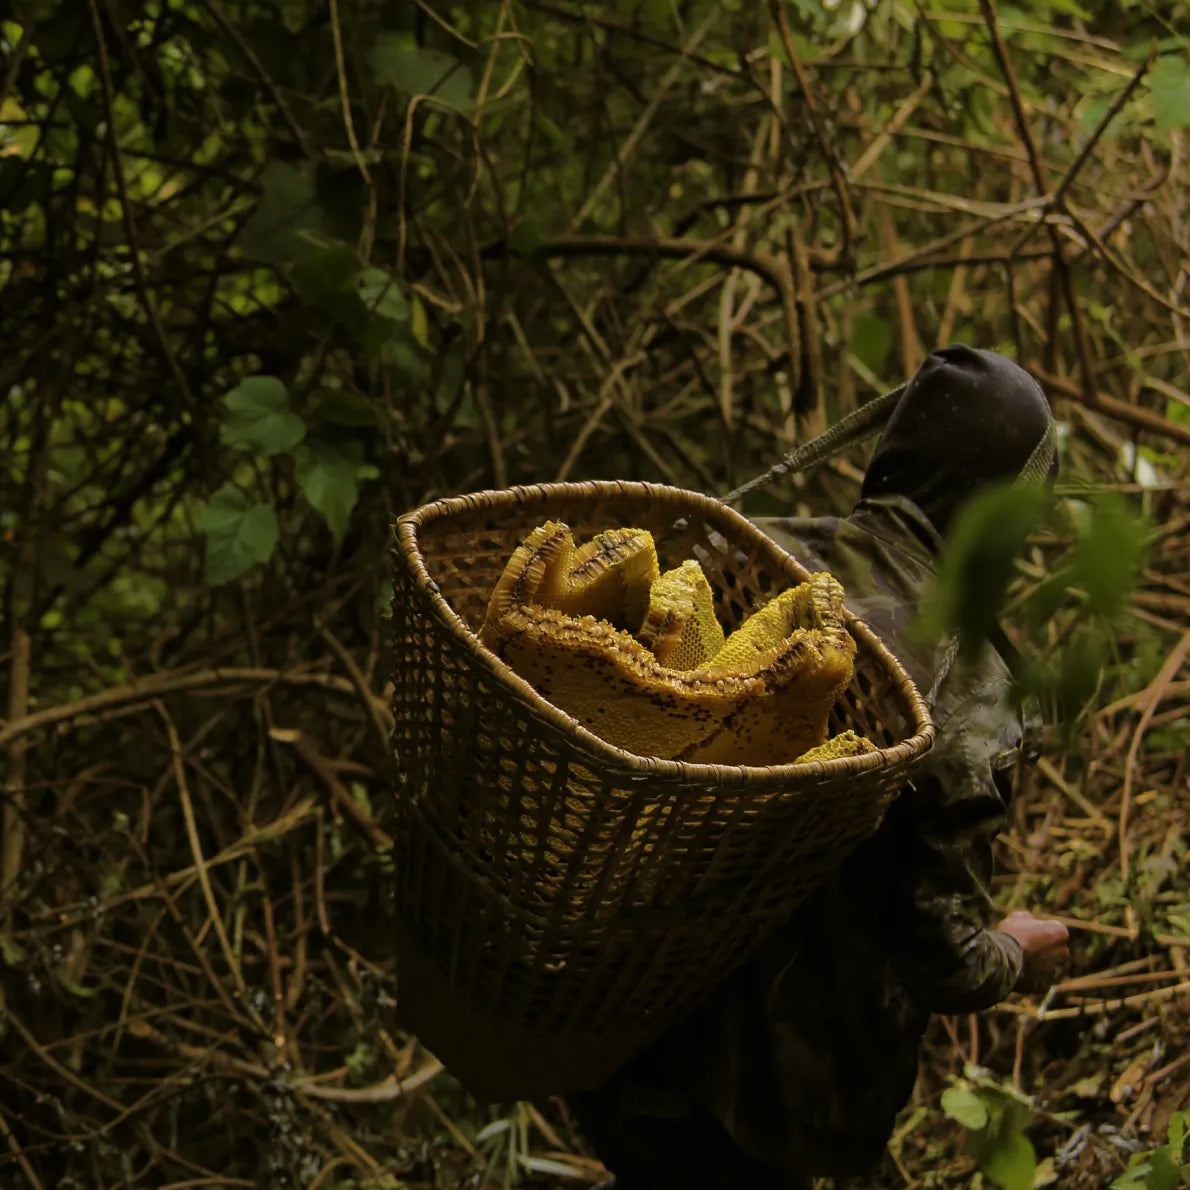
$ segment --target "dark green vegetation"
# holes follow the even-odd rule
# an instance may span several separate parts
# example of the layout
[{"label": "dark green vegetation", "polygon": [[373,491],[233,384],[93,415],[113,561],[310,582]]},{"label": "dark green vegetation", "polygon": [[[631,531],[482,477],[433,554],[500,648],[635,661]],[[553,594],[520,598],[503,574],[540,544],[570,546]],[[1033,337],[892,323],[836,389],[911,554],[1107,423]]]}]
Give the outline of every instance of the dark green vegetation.
[{"label": "dark green vegetation", "polygon": [[[1058,715],[1048,760],[1020,796],[1003,850],[1002,908],[1028,904],[1074,918],[1075,970],[1045,1008],[1019,999],[979,1019],[939,1021],[888,1162],[887,1185],[971,1186],[976,1161],[1002,1186],[1103,1187],[1143,1152],[1128,1184],[1172,1189],[1190,1100],[1187,657],[1190,598],[1187,131],[1190,127],[1190,22],[1174,0],[882,3],[510,0],[480,4],[328,0],[14,0],[0,26],[0,656],[5,681],[0,1184],[32,1187],[548,1185],[595,1172],[558,1108],[481,1114],[395,1025],[386,900],[390,779],[385,742],[384,549],[390,516],[443,493],[567,476],[647,478],[725,493],[819,426],[901,381],[934,345],[960,339],[1011,353],[1044,380],[1064,426],[1064,491],[1041,525],[1009,508],[967,539],[1012,580],[1008,618],[1038,658],[1029,675]],[[753,497],[749,511],[841,508],[856,493],[861,453]],[[987,615],[958,556],[937,614],[960,624]]]}]

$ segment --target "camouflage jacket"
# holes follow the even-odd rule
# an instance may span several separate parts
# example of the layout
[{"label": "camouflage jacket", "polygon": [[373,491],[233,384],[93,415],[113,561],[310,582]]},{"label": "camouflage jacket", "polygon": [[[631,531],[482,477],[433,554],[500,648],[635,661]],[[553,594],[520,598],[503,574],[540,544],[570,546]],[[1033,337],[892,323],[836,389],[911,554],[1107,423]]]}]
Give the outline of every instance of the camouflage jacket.
[{"label": "camouflage jacket", "polygon": [[[1019,757],[1035,757],[1038,724],[1024,719],[1010,704],[1010,674],[1003,658],[989,648],[974,666],[955,667],[940,686],[932,710],[937,728],[936,746],[887,814],[881,828],[853,853],[842,869],[693,1014],[627,1067],[610,1088],[619,1111],[664,1117],[712,1113],[749,1157],[794,1174],[857,1175],[879,1160],[899,1111],[913,1092],[920,1041],[930,1014],[978,1011],[1003,1000],[1017,982],[1022,956],[1017,941],[987,928],[993,913],[989,892],[993,840],[1003,824]],[[764,520],[757,525],[812,570],[829,569],[844,584],[848,605],[887,643],[925,694],[943,662],[941,646],[908,644],[905,633],[932,573],[939,541],[931,525],[909,500],[888,497],[864,502],[847,518]]]}]

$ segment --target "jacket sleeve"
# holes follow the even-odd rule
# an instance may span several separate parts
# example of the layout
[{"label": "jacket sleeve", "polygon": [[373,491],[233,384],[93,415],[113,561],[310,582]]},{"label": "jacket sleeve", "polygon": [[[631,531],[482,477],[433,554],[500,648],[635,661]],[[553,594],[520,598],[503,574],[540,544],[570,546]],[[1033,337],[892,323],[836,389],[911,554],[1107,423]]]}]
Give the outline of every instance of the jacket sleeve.
[{"label": "jacket sleeve", "polygon": [[1021,740],[1019,722],[999,701],[998,683],[989,683],[964,698],[938,727],[939,745],[927,760],[915,785],[905,790],[889,814],[896,873],[880,916],[904,981],[922,1008],[937,1013],[981,1011],[1004,999],[1016,985],[1022,968],[1022,951],[1015,939],[988,928],[995,912],[989,890],[993,867],[992,848],[996,835],[1004,826]]}]

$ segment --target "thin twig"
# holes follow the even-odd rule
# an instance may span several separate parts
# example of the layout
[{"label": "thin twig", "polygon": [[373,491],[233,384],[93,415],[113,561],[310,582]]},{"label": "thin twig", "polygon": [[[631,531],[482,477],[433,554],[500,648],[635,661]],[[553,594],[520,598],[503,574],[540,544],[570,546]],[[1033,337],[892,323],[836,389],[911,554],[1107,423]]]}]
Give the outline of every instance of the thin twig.
[{"label": "thin twig", "polygon": [[315,748],[301,731],[290,729],[275,728],[269,733],[272,739],[292,746],[297,755],[318,775],[330,792],[336,804],[374,847],[383,852],[391,851],[394,841],[355,800],[337,776],[332,763]]},{"label": "thin twig", "polygon": [[[21,872],[25,833],[26,738],[14,736],[7,742],[8,770],[5,780],[0,858],[0,932],[7,932],[11,926]],[[21,625],[13,624],[11,639],[8,712],[10,721],[22,720],[28,713],[31,665],[31,638]],[[0,990],[0,1005],[4,995]]]},{"label": "thin twig", "polygon": [[186,777],[182,746],[172,719],[162,703],[158,703],[157,707],[166,727],[169,740],[174,776],[182,809],[184,822],[196,873],[208,911],[209,918],[230,971],[238,994],[242,998],[246,996],[247,988],[240,965],[226,932],[210,880],[200,841],[192,802]]},{"label": "thin twig", "polygon": [[368,186],[372,187],[372,180],[362,153],[354,127],[343,49],[341,28],[337,0],[328,0],[330,8],[330,17],[341,106],[346,134],[358,171]]},{"label": "thin twig", "polygon": [[389,741],[394,725],[391,709],[372,691],[348,650],[325,623],[316,624],[316,630],[343,667],[363,706],[382,752],[388,754]]},{"label": "thin twig", "polygon": [[628,136],[617,147],[615,158],[589,192],[582,205],[570,221],[569,230],[573,232],[588,219],[608,189],[621,174],[643,138],[661,105],[687,65],[687,57],[692,54],[718,18],[718,8],[712,7],[704,19],[682,47],[682,56],[672,63],[659,82]]},{"label": "thin twig", "polygon": [[1158,48],[1154,45],[1125,87],[1103,115],[1080,152],[1054,189],[1052,199],[1054,207],[1063,207],[1066,194],[1115,118],[1131,98],[1156,61]]},{"label": "thin twig", "polygon": [[4,1110],[0,1110],[0,1130],[3,1134],[14,1157],[32,1190],[43,1190],[43,1185],[25,1154],[19,1141],[10,1129]]},{"label": "thin twig", "polygon": [[998,1006],[993,1011],[1006,1012],[1038,1021],[1050,1021],[1099,1015],[1122,1009],[1142,1007],[1164,1002],[1190,993],[1190,980],[1170,987],[1109,1000],[1093,1001],[1080,1006],[1055,1009],[1046,1009],[1008,1002]]},{"label": "thin twig", "polygon": [[1121,877],[1127,887],[1130,874],[1130,848],[1128,834],[1128,824],[1135,770],[1140,746],[1149,723],[1158,705],[1190,652],[1190,630],[1188,630],[1173,649],[1148,689],[1144,708],[1135,727],[1125,761],[1118,825]]},{"label": "thin twig", "polygon": [[21,24],[21,35],[8,63],[8,67],[0,84],[0,110],[4,107],[34,36],[37,23],[36,17],[31,11]]},{"label": "thin twig", "polygon": [[97,0],[88,0],[96,42],[100,79],[106,111],[106,134],[134,283],[139,301],[159,350],[180,396],[189,408],[190,415],[197,423],[200,413],[192,391],[166,335],[154,301],[150,293],[133,213],[132,203],[126,184],[118,134],[119,122],[117,114],[106,41]]},{"label": "thin twig", "polygon": [[847,181],[836,149],[829,135],[804,66],[797,53],[783,0],[770,0],[770,11],[776,22],[784,50],[793,70],[820,149],[827,164],[839,209],[842,245],[841,259],[845,262],[852,262],[855,256],[856,222],[849,195]]},{"label": "thin twig", "polygon": [[1170,440],[1190,445],[1190,428],[1170,421],[1143,406],[1130,404],[1095,390],[1092,399],[1088,401],[1084,389],[1035,363],[1029,369],[1047,387],[1088,406],[1101,415],[1125,422],[1140,429],[1152,432]]},{"label": "thin twig", "polygon": [[356,694],[356,689],[351,682],[334,674],[239,667],[227,667],[202,670],[164,671],[127,685],[115,686],[61,705],[51,707],[11,720],[0,727],[0,747],[22,736],[89,716],[148,704],[165,694],[186,691],[198,692],[213,687],[240,683],[315,686],[345,694]]},{"label": "thin twig", "polygon": [[[1046,195],[1047,185],[1044,168],[1027,115],[1014,69],[1000,30],[992,0],[978,0],[992,41],[993,48],[1007,84],[1018,132],[1025,147],[1036,189],[1040,195]],[[1084,387],[1084,396],[1089,404],[1094,404],[1096,395],[1094,363],[1071,271],[1063,253],[1061,240],[1056,227],[1046,224],[1054,251],[1053,266],[1070,315]]]},{"label": "thin twig", "polygon": [[303,131],[293,114],[280,87],[267,70],[251,45],[225,16],[215,0],[199,0],[203,8],[216,22],[225,35],[229,37],[252,66],[297,143],[307,158],[314,157]]}]

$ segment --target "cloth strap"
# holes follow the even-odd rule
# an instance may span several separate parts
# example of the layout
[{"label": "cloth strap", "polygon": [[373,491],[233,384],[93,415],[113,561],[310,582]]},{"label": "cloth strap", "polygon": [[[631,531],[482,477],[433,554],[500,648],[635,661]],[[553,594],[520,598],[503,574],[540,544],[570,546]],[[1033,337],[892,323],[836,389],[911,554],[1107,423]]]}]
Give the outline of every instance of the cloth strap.
[{"label": "cloth strap", "polygon": [[[806,471],[857,443],[866,440],[885,427],[907,386],[903,385],[873,399],[840,420],[820,435],[790,451],[785,457],[761,475],[733,490],[721,499],[724,504],[734,504],[744,496],[786,475]],[[1025,486],[1041,486],[1048,479],[1057,449],[1056,424],[1051,416],[1041,438],[1013,484]],[[932,686],[925,696],[927,705],[933,706],[958,654],[959,640],[956,633],[948,639]]]},{"label": "cloth strap", "polygon": [[763,474],[749,481],[721,498],[723,503],[734,504],[744,496],[786,475],[802,472],[840,453],[850,446],[867,439],[884,427],[908,385],[903,385],[891,391],[875,398],[841,419],[820,435],[795,448]]},{"label": "cloth strap", "polygon": [[[719,499],[726,504],[735,504],[746,495],[786,475],[804,472],[855,444],[866,440],[885,427],[908,385],[901,386],[873,399],[841,419],[821,434],[795,448],[761,475],[736,488]],[[1045,432],[1014,482],[1021,485],[1042,485],[1049,476],[1057,448],[1056,422],[1050,417]]]}]

